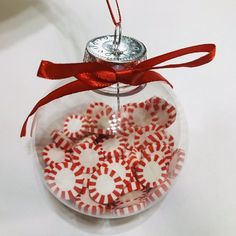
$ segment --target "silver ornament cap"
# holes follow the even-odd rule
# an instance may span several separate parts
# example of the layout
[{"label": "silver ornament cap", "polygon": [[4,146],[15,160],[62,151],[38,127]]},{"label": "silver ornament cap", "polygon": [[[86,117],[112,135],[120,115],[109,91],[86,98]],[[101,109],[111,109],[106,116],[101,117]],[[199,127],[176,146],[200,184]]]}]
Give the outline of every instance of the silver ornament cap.
[{"label": "silver ornament cap", "polygon": [[145,60],[146,60],[147,56],[146,52],[147,52],[145,45],[141,42],[131,37],[125,36],[120,36],[118,43],[114,40],[116,40],[116,35],[107,35],[103,36],[97,37],[91,40],[87,43],[84,58],[84,62],[98,62],[108,64],[118,70],[127,69]]}]

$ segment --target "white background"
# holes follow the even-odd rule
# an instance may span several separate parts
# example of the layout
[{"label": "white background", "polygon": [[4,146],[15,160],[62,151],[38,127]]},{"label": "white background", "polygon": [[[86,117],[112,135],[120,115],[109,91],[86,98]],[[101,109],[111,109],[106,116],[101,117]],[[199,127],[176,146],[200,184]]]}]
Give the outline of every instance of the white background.
[{"label": "white background", "polygon": [[236,45],[236,0],[181,0],[177,1],[137,0],[120,0],[123,17],[123,32],[142,41],[147,45],[149,57],[191,45],[211,42],[217,44],[217,56],[214,62],[200,68],[166,70],[161,72],[171,81],[187,115],[190,132],[190,142],[189,157],[184,169],[176,184],[158,210],[154,209],[134,218],[120,221],[95,221],[73,213],[52,199],[41,184],[30,149],[29,138],[20,139],[19,134],[21,126],[26,116],[33,106],[54,83],[50,81],[43,81],[35,76],[41,58],[59,62],[76,62],[82,60],[85,45],[88,40],[99,35],[113,33],[113,27],[104,0],[54,0],[41,1],[19,0],[0,0],[0,7],[0,122],[0,146],[1,150],[0,173],[0,236],[33,236],[114,235],[126,235],[202,236],[236,236],[236,156],[235,152],[236,112],[236,68],[235,63]]}]

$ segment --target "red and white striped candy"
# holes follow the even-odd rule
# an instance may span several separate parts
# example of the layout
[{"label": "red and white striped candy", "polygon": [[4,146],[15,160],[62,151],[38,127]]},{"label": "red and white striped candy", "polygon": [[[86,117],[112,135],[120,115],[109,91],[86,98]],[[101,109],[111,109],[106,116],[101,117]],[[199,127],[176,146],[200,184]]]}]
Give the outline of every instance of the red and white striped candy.
[{"label": "red and white striped candy", "polygon": [[122,129],[117,130],[117,134],[122,137],[123,137],[126,143],[126,148],[129,149],[133,149],[134,147],[135,138],[136,130],[134,127],[129,127],[125,129],[120,128]]},{"label": "red and white striped candy", "polygon": [[53,130],[50,135],[54,143],[59,147],[65,150],[70,150],[74,144],[72,140],[67,137],[64,133],[59,130]]},{"label": "red and white striped candy", "polygon": [[124,182],[126,184],[130,182],[132,174],[131,170],[127,162],[124,160],[117,157],[115,158],[111,158],[107,160],[102,165],[110,170],[115,170],[115,171],[121,178]]},{"label": "red and white striped candy", "polygon": [[53,193],[59,198],[66,200],[74,200],[77,195],[81,192],[83,186],[83,182],[84,180],[81,176],[82,172],[81,168],[77,165],[72,163],[64,162],[55,165],[50,172],[50,173],[46,180],[47,184],[49,187],[52,193]]},{"label": "red and white striped candy", "polygon": [[126,184],[123,190],[122,195],[124,195],[134,191],[141,190],[143,189],[143,186],[134,178],[135,179],[131,178],[133,179],[129,182],[127,183]]},{"label": "red and white striped candy", "polygon": [[96,140],[97,140],[97,136],[95,135],[89,135],[87,136],[86,136],[82,139],[76,142],[74,146],[78,145],[76,144],[85,143],[93,143],[93,144],[97,143]]},{"label": "red and white striped candy", "polygon": [[164,160],[164,162],[166,165],[167,166],[169,165],[172,159],[172,151],[169,146],[164,143],[154,143],[152,144],[147,146],[142,152],[143,156],[147,158],[151,157],[154,158],[154,156],[158,155],[158,157],[162,160]]},{"label": "red and white striped candy", "polygon": [[105,159],[105,158],[101,149],[101,145],[87,142],[83,142],[85,143],[79,143],[73,147],[72,160],[73,162],[77,164],[81,167],[83,167],[83,173],[91,174],[92,173],[98,168],[100,167]]},{"label": "red and white striped candy", "polygon": [[117,208],[115,211],[116,215],[121,216],[127,216],[135,214],[137,214],[137,213],[142,211],[145,210],[147,205],[145,201],[142,201],[142,202],[128,206],[121,208]]},{"label": "red and white striped candy", "polygon": [[50,175],[52,168],[50,166],[46,166],[44,169],[44,174],[43,172],[44,176],[44,179],[47,180],[47,179]]},{"label": "red and white striped candy", "polygon": [[175,145],[175,142],[174,137],[170,134],[168,133],[166,129],[162,129],[164,130],[160,130],[160,134],[163,134],[164,139],[163,140],[170,148],[172,151]]},{"label": "red and white striped candy", "polygon": [[75,206],[81,211],[84,213],[89,214],[96,215],[100,215],[105,213],[106,211],[106,206],[99,204],[90,198],[89,192],[87,188],[82,195],[81,193],[78,198],[77,198],[75,202]]},{"label": "red and white striped candy", "polygon": [[105,157],[110,158],[116,157],[121,158],[124,152],[126,143],[124,139],[121,137],[117,136],[113,136],[113,137],[107,139],[103,139],[103,140],[104,141],[100,142],[101,146],[101,150],[102,150]]},{"label": "red and white striped candy", "polygon": [[147,194],[147,192],[146,191],[142,189],[143,190],[136,190],[128,192],[125,194],[121,195],[118,199],[114,204],[116,209],[119,208],[127,207],[141,202],[146,198]]},{"label": "red and white striped candy", "polygon": [[[134,144],[134,145],[138,150],[142,150],[145,149],[146,146],[153,143],[153,142],[157,142],[157,143],[163,139],[164,139],[164,137],[159,137],[160,131],[160,130],[164,129],[161,126],[157,125],[147,125],[147,126],[137,129],[134,139],[135,139]],[[161,135],[163,136],[163,134]]]},{"label": "red and white striped candy", "polygon": [[167,178],[162,184],[150,190],[148,193],[147,201],[150,202],[155,202],[161,199],[165,196],[170,189],[171,185],[171,181]]},{"label": "red and white striped candy", "polygon": [[167,170],[165,162],[165,159],[162,158],[158,155],[153,154],[155,155],[144,155],[135,169],[136,173],[136,177],[139,182],[144,186],[148,188],[152,188],[157,186],[164,182],[167,177]]},{"label": "red and white striped candy", "polygon": [[172,151],[173,149],[175,144],[174,141],[174,137],[168,133],[169,132],[165,129],[159,129],[157,133],[156,131],[155,133],[156,134],[149,137],[150,141],[150,142],[154,143],[159,141],[163,142],[169,146]]},{"label": "red and white striped candy", "polygon": [[91,120],[97,119],[96,118],[97,114],[105,110],[105,111],[108,110],[112,110],[112,108],[108,105],[102,102],[94,102],[90,104],[86,111],[86,116]]},{"label": "red and white striped candy", "polygon": [[84,194],[86,191],[88,187],[89,180],[91,176],[91,174],[86,174],[82,173],[81,176],[81,178],[85,179],[83,181],[83,186],[81,191],[80,194]]},{"label": "red and white striped candy", "polygon": [[177,176],[181,170],[184,163],[185,157],[185,151],[182,149],[176,149],[174,152],[173,157],[170,163],[168,170],[168,175],[170,178],[174,178],[177,177]]},{"label": "red and white striped candy", "polygon": [[158,122],[158,118],[155,114],[151,108],[150,104],[145,102],[142,102],[138,103],[130,103],[125,105],[121,107],[121,115],[122,113],[124,118],[120,120],[123,121],[125,120],[127,122],[122,122],[121,125],[123,128],[127,128],[128,124],[130,127],[131,125],[135,127],[144,127],[151,124],[155,124]]},{"label": "red and white striped candy", "polygon": [[92,175],[89,181],[89,189],[90,197],[95,201],[100,204],[106,204],[114,202],[121,194],[123,190],[124,186],[124,184],[120,176],[113,170],[103,167],[101,167],[101,168],[95,171]]},{"label": "red and white striped candy", "polygon": [[68,152],[67,152],[59,147],[54,143],[48,145],[43,149],[42,156],[44,161],[46,165],[50,165],[51,167],[58,163],[65,162],[70,162],[71,160],[71,154]]},{"label": "red and white striped candy", "polygon": [[64,134],[68,137],[72,139],[80,139],[89,132],[86,131],[85,124],[87,124],[89,122],[87,118],[83,117],[84,116],[77,115],[73,114],[75,115],[71,115],[68,117],[67,118],[64,123]]},{"label": "red and white striped candy", "polygon": [[127,162],[130,168],[135,168],[138,164],[142,156],[142,153],[136,149],[134,148],[131,150],[126,150],[124,154],[125,158],[125,159]]},{"label": "red and white striped candy", "polygon": [[117,129],[119,124],[119,120],[115,115],[111,107],[108,107],[96,114],[94,118],[85,126],[87,130],[91,133],[97,134],[112,135]]},{"label": "red and white striped candy", "polygon": [[166,128],[167,128],[172,125],[175,121],[176,117],[176,110],[174,106],[170,104],[165,100],[158,97],[153,97],[144,102],[147,104],[152,107],[151,108],[151,110],[153,115],[155,112],[155,116],[158,117],[158,121],[157,123]]}]

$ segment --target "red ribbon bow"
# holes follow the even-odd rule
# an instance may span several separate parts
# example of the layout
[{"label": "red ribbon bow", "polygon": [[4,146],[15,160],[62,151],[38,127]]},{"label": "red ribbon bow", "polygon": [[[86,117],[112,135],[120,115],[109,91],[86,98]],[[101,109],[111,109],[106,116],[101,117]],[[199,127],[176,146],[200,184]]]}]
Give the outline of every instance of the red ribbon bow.
[{"label": "red ribbon bow", "polygon": [[[23,125],[20,136],[22,137],[26,135],[26,130],[28,119],[42,106],[52,101],[67,95],[88,90],[95,90],[110,86],[118,82],[119,82],[135,86],[155,81],[162,81],[172,86],[162,75],[151,70],[155,69],[189,67],[196,67],[210,62],[215,57],[216,47],[214,44],[204,44],[185,48],[174,51],[155,57],[151,58],[136,65],[129,70],[117,71],[111,67],[97,62],[65,64],[57,64],[47,61],[42,61],[38,71],[38,76],[44,78],[52,80],[58,80],[68,78],[73,76],[77,79],[56,89],[40,100],[34,107],[28,116]],[[161,66],[156,66],[162,63],[185,55],[196,53],[203,53],[207,53],[207,54],[189,62],[177,64],[172,64]]]}]

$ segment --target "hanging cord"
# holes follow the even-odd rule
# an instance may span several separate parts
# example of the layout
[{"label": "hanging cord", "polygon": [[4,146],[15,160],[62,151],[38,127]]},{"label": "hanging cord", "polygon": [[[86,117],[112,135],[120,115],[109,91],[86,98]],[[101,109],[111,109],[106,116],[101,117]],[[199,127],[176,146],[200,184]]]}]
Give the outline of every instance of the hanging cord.
[{"label": "hanging cord", "polygon": [[122,19],[119,5],[118,0],[115,0],[117,13],[118,17],[118,19],[115,18],[114,12],[112,8],[109,0],[106,0],[107,5],[110,13],[110,15],[115,26],[114,36],[113,45],[113,53],[118,56],[119,56],[119,51],[118,49],[121,41],[122,33],[122,29],[121,25]]},{"label": "hanging cord", "polygon": [[122,20],[121,15],[120,9],[119,5],[118,0],[115,0],[116,4],[116,6],[118,14],[118,21],[116,20],[114,14],[109,0],[106,0],[107,5],[111,16],[113,22],[116,27],[120,25]]},{"label": "hanging cord", "polygon": [[[122,30],[121,25],[122,19],[119,5],[118,0],[115,0],[117,13],[118,13],[118,20],[115,19],[114,13],[109,0],[106,0],[107,5],[110,13],[110,15],[115,26],[114,36],[113,45],[113,53],[118,56],[119,54],[119,48],[118,50],[121,40],[122,34]],[[120,111],[120,86],[118,82],[117,84],[117,108],[118,114]]]}]

